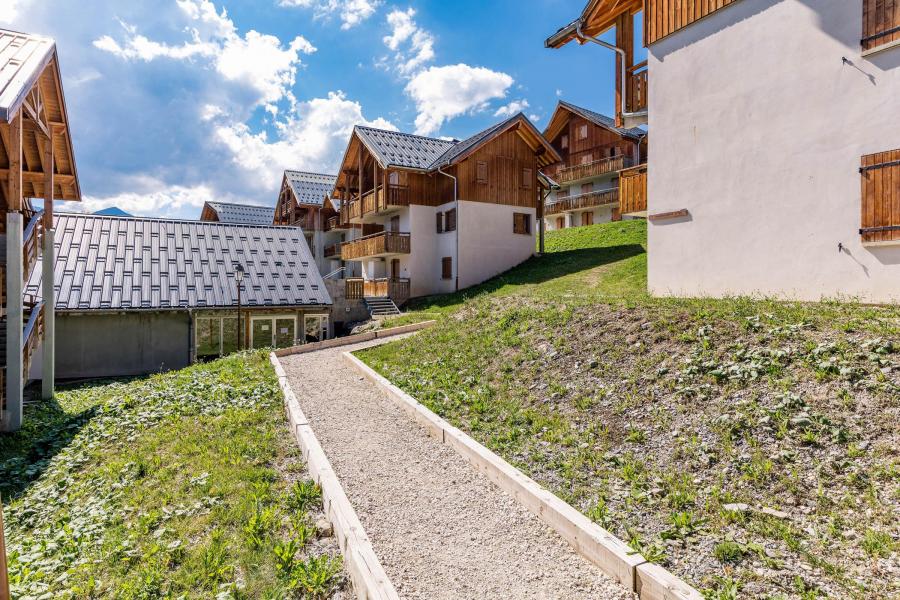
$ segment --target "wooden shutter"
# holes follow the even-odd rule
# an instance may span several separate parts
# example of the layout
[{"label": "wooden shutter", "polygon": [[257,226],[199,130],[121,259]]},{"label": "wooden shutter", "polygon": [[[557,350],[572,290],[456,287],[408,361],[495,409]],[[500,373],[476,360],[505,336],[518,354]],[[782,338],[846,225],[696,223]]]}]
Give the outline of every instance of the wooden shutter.
[{"label": "wooden shutter", "polygon": [[581,193],[583,194],[587,194],[593,192],[593,183],[586,183],[581,185]]},{"label": "wooden shutter", "polygon": [[565,218],[563,217],[557,217],[557,229],[564,229],[565,227]]},{"label": "wooden shutter", "polygon": [[587,124],[583,124],[578,127],[578,139],[581,140],[586,139],[588,136],[588,126]]},{"label": "wooden shutter", "polygon": [[533,171],[529,168],[524,168],[522,172],[523,181],[522,182],[522,187],[529,190],[532,186],[532,177]]},{"label": "wooden shutter", "polygon": [[560,144],[562,149],[567,149],[569,145],[569,139],[568,135],[562,135]]},{"label": "wooden shutter", "polygon": [[478,161],[476,167],[476,179],[477,183],[482,184],[486,184],[488,181],[488,167],[487,162],[483,161]]},{"label": "wooden shutter", "polygon": [[436,232],[439,234],[444,232],[444,215],[440,212],[436,212]]},{"label": "wooden shutter", "polygon": [[445,231],[450,232],[455,231],[457,226],[456,219],[456,209],[451,209],[445,213],[445,220],[446,224],[445,227]]},{"label": "wooden shutter", "polygon": [[530,234],[530,215],[526,213],[514,213],[514,234]]},{"label": "wooden shutter", "polygon": [[861,160],[861,224],[860,233],[863,242],[889,242],[900,241],[900,149],[863,156]]},{"label": "wooden shutter", "polygon": [[583,226],[592,225],[593,223],[593,213],[588,211],[589,212],[584,212],[582,215],[582,224]]},{"label": "wooden shutter", "polygon": [[452,257],[443,257],[442,260],[442,279],[452,279],[453,276],[452,271]]},{"label": "wooden shutter", "polygon": [[863,6],[863,29],[861,42],[863,50],[870,50],[880,46],[900,41],[900,2],[885,0],[862,0]]}]

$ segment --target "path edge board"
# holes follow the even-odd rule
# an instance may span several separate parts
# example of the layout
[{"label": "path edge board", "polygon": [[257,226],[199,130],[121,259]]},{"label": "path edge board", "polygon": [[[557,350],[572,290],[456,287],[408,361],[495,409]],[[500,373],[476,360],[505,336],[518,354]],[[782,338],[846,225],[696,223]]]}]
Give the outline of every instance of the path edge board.
[{"label": "path edge board", "polygon": [[360,343],[409,333],[430,327],[435,324],[436,320],[430,320],[386,329],[373,331],[347,336],[334,338],[320,342],[310,343],[276,350],[272,353],[277,357],[282,357],[312,352],[332,348]]},{"label": "path edge board", "polygon": [[579,511],[541,486],[521,471],[459,429],[455,427],[396,386],[352,354],[345,351],[341,356],[385,393],[388,397],[432,436],[450,446],[476,469],[537,516],[559,534],[580,554],[628,589],[633,591],[643,600],[703,600],[703,595],[685,581],[633,551],[626,543],[589,519]]}]

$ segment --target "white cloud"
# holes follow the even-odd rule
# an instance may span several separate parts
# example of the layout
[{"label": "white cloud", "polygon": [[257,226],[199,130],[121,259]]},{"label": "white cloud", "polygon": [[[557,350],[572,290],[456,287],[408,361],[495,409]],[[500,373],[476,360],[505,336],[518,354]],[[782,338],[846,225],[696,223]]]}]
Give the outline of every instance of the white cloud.
[{"label": "white cloud", "polygon": [[473,113],[486,109],[488,102],[493,99],[504,98],[513,81],[511,76],[482,67],[473,67],[463,64],[438,67],[431,67],[416,74],[406,86],[405,91],[415,102],[418,112],[415,122],[416,132],[422,135],[429,135],[435,133],[445,121],[460,115]]},{"label": "white cloud", "polygon": [[[398,70],[401,75],[408,76],[435,58],[434,37],[430,32],[419,27],[414,19],[416,12],[412,7],[404,11],[397,9],[390,12],[387,17],[387,22],[391,29],[390,35],[384,36],[383,41],[388,48],[394,52],[392,63]],[[388,61],[383,61],[386,65]]]},{"label": "white cloud", "polygon": [[210,59],[216,70],[225,80],[237,83],[256,92],[256,103],[269,106],[288,96],[290,88],[294,85],[301,54],[311,54],[317,49],[302,36],[298,36],[285,47],[277,37],[250,30],[242,37],[224,9],[219,13],[210,0],[176,0],[178,7],[194,26],[188,29],[190,39],[174,45],[152,40],[138,33],[135,26],[119,21],[126,33],[121,43],[107,34],[93,41],[95,47],[124,59],[148,62],[161,58],[184,60],[203,57]]},{"label": "white cloud", "polygon": [[522,112],[529,107],[528,101],[524,99],[510,102],[509,104],[502,106],[494,113],[494,116],[507,118]]},{"label": "white cloud", "polygon": [[12,23],[18,16],[20,11],[25,8],[28,0],[3,0],[0,4],[0,22],[7,23]]},{"label": "white cloud", "polygon": [[276,138],[271,140],[265,131],[255,133],[244,123],[219,124],[215,130],[215,138],[228,149],[235,164],[261,185],[274,189],[280,182],[283,169],[294,168],[322,172],[334,172],[348,141],[354,125],[367,125],[384,129],[397,130],[394,125],[382,118],[369,121],[364,118],[362,107],[358,102],[347,99],[343,92],[330,92],[326,98],[319,98],[298,104],[295,110],[276,123]]},{"label": "white cloud", "polygon": [[281,0],[279,4],[286,7],[294,7],[311,8],[315,10],[316,16],[320,18],[337,14],[342,22],[341,28],[346,31],[358,25],[373,15],[381,4],[381,0]]},{"label": "white cloud", "polygon": [[192,208],[198,217],[200,209],[206,201],[219,200],[224,199],[222,195],[215,192],[210,186],[203,184],[190,186],[176,185],[167,185],[164,181],[151,176],[137,175],[127,179],[127,188],[131,191],[100,197],[86,195],[81,203],[74,203],[72,207],[82,212],[92,213],[101,209],[115,206],[131,214],[142,216],[153,216],[172,217]]}]

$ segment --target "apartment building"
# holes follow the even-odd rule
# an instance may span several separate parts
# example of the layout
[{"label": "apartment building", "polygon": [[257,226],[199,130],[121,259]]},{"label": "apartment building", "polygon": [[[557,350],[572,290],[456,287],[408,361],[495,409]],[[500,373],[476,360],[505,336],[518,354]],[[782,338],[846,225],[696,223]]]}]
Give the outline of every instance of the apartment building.
[{"label": "apartment building", "polygon": [[535,251],[538,222],[542,217],[542,200],[546,185],[539,176],[539,170],[560,161],[561,157],[524,115],[518,114],[463,141],[451,141],[359,126],[354,129],[342,162],[332,195],[340,201],[341,222],[359,226],[361,237],[341,244],[342,260],[360,265],[362,277],[347,279],[347,297],[387,297],[399,305],[414,297],[450,292],[480,283],[528,259]]},{"label": "apartment building", "polygon": [[[23,389],[34,361],[39,355],[42,366],[41,396],[45,399],[51,399],[54,393],[55,303],[52,292],[39,298],[25,293],[24,282],[30,279],[53,279],[54,252],[53,205],[55,200],[80,201],[81,197],[55,42],[50,38],[0,29],[0,130],[0,237],[6,246],[0,264],[0,334],[5,340],[0,371],[0,431],[15,431],[21,428],[23,413]],[[43,211],[35,211],[31,199],[43,201]]]},{"label": "apartment building", "polygon": [[[647,145],[647,132],[641,129],[616,127],[613,119],[588,109],[561,100],[543,134],[564,160],[543,170],[544,174],[558,183],[559,189],[551,192],[545,202],[545,226],[548,231],[612,221],[621,219],[619,184],[622,176],[629,178],[634,167],[646,169]],[[641,211],[625,212],[625,218],[644,215]]]},{"label": "apartment building", "polygon": [[[900,4],[873,0],[728,0],[721,2],[672,3],[661,0],[591,0],[580,16],[546,41],[553,48],[578,39],[597,52],[609,52],[596,37],[614,28],[617,77],[609,86],[615,93],[618,125],[647,121],[654,138],[653,161],[648,176],[648,280],[650,291],[659,295],[705,295],[758,294],[809,300],[839,297],[871,302],[900,301],[900,124],[896,105],[900,94]],[[636,22],[641,20],[648,60],[633,65]]]}]

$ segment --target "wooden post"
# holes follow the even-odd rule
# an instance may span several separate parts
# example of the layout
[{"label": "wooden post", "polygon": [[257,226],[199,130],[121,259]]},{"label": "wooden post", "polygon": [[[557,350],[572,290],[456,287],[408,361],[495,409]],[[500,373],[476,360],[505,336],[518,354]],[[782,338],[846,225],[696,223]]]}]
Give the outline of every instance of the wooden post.
[{"label": "wooden post", "polygon": [[5,544],[4,527],[2,505],[2,498],[0,498],[0,600],[10,600],[10,595],[7,558]]},{"label": "wooden post", "polygon": [[14,212],[21,211],[22,207],[22,110],[20,109],[12,118],[9,125],[9,164],[10,162],[7,201],[9,211]]},{"label": "wooden post", "polygon": [[44,142],[42,155],[44,174],[44,230],[52,229],[54,225],[53,219],[54,215],[53,205],[54,199],[54,175],[55,169],[53,145],[52,135]]},{"label": "wooden post", "polygon": [[630,64],[628,48],[628,31],[630,24],[631,15],[628,11],[618,16],[615,22],[616,35],[615,45],[626,52],[625,60],[623,61],[621,56],[616,53],[615,76],[615,125],[618,127],[624,127],[624,118],[622,114],[622,103],[623,97],[627,92],[623,87],[623,77],[625,70]]},{"label": "wooden post", "polygon": [[42,345],[42,398],[48,400],[53,398],[55,383],[55,289],[54,274],[55,262],[53,201],[54,203],[54,175],[55,167],[54,162],[53,141],[51,136],[45,141],[43,149],[44,189],[44,246],[42,250],[42,283],[44,307],[44,323]]}]

